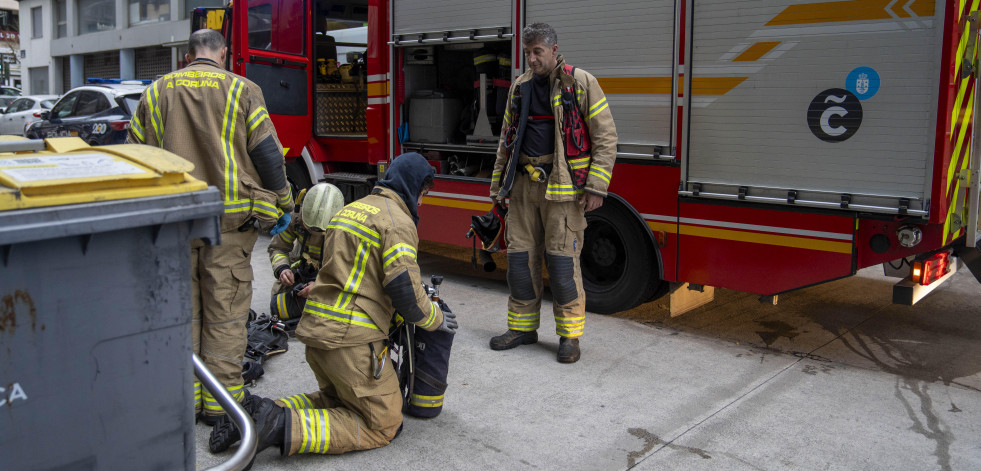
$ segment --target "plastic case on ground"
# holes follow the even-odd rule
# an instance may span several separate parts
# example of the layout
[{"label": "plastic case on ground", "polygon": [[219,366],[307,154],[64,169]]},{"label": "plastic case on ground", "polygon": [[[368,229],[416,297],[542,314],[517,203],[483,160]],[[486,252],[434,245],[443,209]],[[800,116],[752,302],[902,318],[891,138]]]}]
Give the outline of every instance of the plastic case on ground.
[{"label": "plastic case on ground", "polygon": [[[197,237],[219,242],[218,218],[223,206],[219,192],[190,177],[191,164],[167,152],[147,146],[124,145],[93,148],[76,138],[43,141],[0,142],[0,353],[0,461],[4,470],[43,470],[194,469],[193,369],[191,359],[191,295],[189,243]],[[12,154],[14,147],[42,152]]]}]

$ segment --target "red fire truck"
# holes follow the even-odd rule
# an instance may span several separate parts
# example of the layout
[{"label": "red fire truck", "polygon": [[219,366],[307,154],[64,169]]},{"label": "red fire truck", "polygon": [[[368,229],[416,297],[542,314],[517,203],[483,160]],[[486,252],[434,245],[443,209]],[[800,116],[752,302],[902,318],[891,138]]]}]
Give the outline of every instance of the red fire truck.
[{"label": "red fire truck", "polygon": [[325,179],[339,185],[351,199],[365,194],[391,158],[409,150],[423,153],[439,172],[435,188],[424,201],[419,235],[426,240],[469,247],[465,234],[471,215],[487,212],[489,176],[496,152],[503,98],[512,79],[524,71],[520,34],[523,26],[544,21],[558,30],[559,50],[570,63],[594,73],[607,95],[620,138],[609,196],[601,209],[591,213],[581,258],[589,311],[603,313],[624,310],[671,290],[673,297],[715,286],[759,294],[766,300],[791,290],[852,275],[862,268],[883,263],[889,273],[906,278],[894,288],[894,301],[912,304],[966,263],[981,281],[981,256],[975,247],[978,236],[978,158],[974,157],[979,0],[624,0],[608,4],[583,0],[241,0],[224,9],[196,12],[194,26],[221,28],[230,42],[229,69],[259,83],[287,154],[289,177],[299,186]]}]

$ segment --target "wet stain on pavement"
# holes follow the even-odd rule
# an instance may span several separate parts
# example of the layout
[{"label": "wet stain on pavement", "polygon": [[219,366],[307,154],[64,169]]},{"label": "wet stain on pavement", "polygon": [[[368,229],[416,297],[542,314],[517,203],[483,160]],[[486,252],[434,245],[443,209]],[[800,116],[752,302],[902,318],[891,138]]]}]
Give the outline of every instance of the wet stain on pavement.
[{"label": "wet stain on pavement", "polygon": [[819,373],[830,374],[835,368],[829,365],[805,365],[802,372],[809,375],[816,375]]},{"label": "wet stain on pavement", "polygon": [[[907,378],[897,379],[895,393],[896,397],[904,407],[913,424],[909,429],[935,443],[934,455],[941,470],[946,471],[952,470],[951,462],[950,445],[955,439],[949,426],[938,416],[933,406],[933,401],[929,393],[929,383]],[[911,393],[918,400],[908,400],[904,391]],[[920,402],[917,408],[915,402]]]},{"label": "wet stain on pavement", "polygon": [[795,327],[781,321],[763,321],[758,324],[766,330],[764,331],[756,331],[765,344],[769,347],[781,337],[786,337],[789,341],[801,334]]},{"label": "wet stain on pavement", "polygon": [[699,456],[703,459],[711,459],[711,456],[703,450],[697,448],[685,447],[666,442],[659,437],[642,428],[631,428],[627,431],[632,435],[645,441],[644,446],[640,451],[628,453],[628,469],[633,467],[639,462],[637,461],[645,456],[658,445],[663,445],[667,448],[675,450],[686,451]]}]

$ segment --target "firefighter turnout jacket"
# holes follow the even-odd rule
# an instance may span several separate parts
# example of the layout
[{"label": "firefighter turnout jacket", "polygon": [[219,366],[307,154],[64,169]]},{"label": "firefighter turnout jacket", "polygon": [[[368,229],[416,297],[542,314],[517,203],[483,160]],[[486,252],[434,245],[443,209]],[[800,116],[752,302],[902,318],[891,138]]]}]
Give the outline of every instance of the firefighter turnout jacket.
[{"label": "firefighter turnout jacket", "polygon": [[363,345],[387,339],[391,322],[397,309],[405,320],[431,332],[443,324],[443,313],[436,303],[432,302],[423,289],[417,259],[418,236],[412,214],[403,199],[393,190],[376,186],[372,194],[349,204],[339,211],[328,224],[323,249],[331,258],[331,263],[322,267],[307,299],[295,336],[306,345],[326,350]]},{"label": "firefighter turnout jacket", "polygon": [[[300,213],[294,213],[290,224],[286,230],[272,237],[267,250],[269,255],[274,277],[278,280],[280,272],[290,268],[294,261],[300,261],[318,271],[321,267],[323,258],[322,249],[324,238],[322,233],[307,230],[303,225]],[[298,260],[294,260],[291,255],[296,249],[298,244],[300,253]]]},{"label": "firefighter turnout jacket", "polygon": [[271,228],[283,214],[293,208],[293,200],[286,180],[282,147],[277,138],[259,87],[247,79],[220,68],[216,62],[206,59],[199,59],[182,69],[166,75],[154,82],[146,89],[130,122],[128,142],[156,146],[178,154],[194,164],[193,176],[217,187],[224,197],[224,208],[221,227],[223,232],[234,230],[254,218],[265,229]]},{"label": "firefighter turnout jacket", "polygon": [[[565,61],[561,54],[557,56],[557,65],[549,75],[551,103],[555,124],[555,150],[552,171],[548,178],[545,199],[552,201],[574,201],[584,191],[606,197],[617,152],[617,135],[615,125],[605,95],[595,77],[587,71],[575,68],[572,76],[564,72]],[[589,168],[584,188],[579,189],[574,186],[565,153],[563,122],[562,88],[574,86],[576,103],[588,129],[592,147],[589,157],[569,161],[574,169]],[[492,175],[490,197],[498,199],[501,188],[501,179],[505,170],[509,154],[503,134],[511,124],[517,125],[517,134],[513,140],[520,143],[525,131],[524,126],[529,118],[514,109],[523,109],[526,115],[528,107],[512,106],[516,94],[523,94],[526,100],[532,98],[528,92],[534,73],[529,69],[513,81],[509,91],[502,129],[502,134]],[[514,149],[514,155],[509,157],[517,159],[520,149]]]}]

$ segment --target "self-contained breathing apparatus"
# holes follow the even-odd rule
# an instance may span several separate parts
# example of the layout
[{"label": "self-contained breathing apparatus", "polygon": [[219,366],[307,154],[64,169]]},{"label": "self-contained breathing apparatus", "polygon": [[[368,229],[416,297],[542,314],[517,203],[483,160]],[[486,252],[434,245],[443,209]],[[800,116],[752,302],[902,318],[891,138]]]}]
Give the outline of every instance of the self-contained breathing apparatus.
[{"label": "self-contained breathing apparatus", "polygon": [[[416,417],[429,418],[439,415],[443,407],[450,356],[454,334],[441,331],[427,331],[404,321],[397,312],[391,326],[385,348],[375,356],[375,379],[380,378],[385,361],[390,357],[397,375],[403,399],[403,412]],[[438,274],[431,277],[432,288],[423,282],[423,286],[432,301],[437,303],[443,312],[452,312],[439,295],[439,286],[444,278]]]}]

